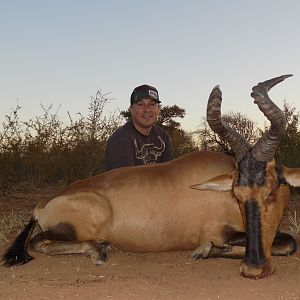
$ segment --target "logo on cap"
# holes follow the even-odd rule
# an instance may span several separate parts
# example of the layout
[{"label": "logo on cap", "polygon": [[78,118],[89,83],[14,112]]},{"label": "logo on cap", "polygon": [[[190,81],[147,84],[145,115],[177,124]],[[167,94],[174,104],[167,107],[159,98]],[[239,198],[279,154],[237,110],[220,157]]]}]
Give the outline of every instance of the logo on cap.
[{"label": "logo on cap", "polygon": [[152,98],[158,99],[158,93],[152,90],[147,91],[149,92],[149,96],[154,97]]}]

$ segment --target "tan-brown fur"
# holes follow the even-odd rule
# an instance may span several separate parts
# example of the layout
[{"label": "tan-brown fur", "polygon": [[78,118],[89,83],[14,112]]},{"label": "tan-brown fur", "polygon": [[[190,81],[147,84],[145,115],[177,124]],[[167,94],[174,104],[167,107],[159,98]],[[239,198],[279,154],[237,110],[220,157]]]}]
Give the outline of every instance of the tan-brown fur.
[{"label": "tan-brown fur", "polygon": [[149,166],[116,169],[88,179],[74,183],[61,193],[50,201],[39,205],[33,211],[43,231],[61,222],[73,224],[79,240],[105,240],[122,249],[133,251],[159,251],[185,249],[194,249],[202,243],[211,241],[218,246],[225,242],[223,233],[224,227],[228,225],[239,231],[243,231],[243,224],[237,203],[231,192],[199,191],[190,189],[190,185],[201,182],[225,173],[232,173],[235,169],[235,160],[231,157],[220,154],[208,152],[195,152],[168,163]]}]

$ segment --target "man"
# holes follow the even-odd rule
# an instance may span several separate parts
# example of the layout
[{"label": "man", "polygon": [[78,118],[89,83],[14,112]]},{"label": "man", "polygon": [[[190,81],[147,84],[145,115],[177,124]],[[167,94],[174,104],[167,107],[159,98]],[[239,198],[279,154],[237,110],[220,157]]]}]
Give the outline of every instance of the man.
[{"label": "man", "polygon": [[129,112],[130,112],[132,119],[114,132],[108,140],[106,148],[105,166],[107,170],[128,166],[153,164],[168,161],[173,159],[173,149],[171,140],[167,132],[158,126],[154,125],[160,112],[160,102],[158,92],[156,88],[148,85],[142,85],[135,88],[131,95]]}]

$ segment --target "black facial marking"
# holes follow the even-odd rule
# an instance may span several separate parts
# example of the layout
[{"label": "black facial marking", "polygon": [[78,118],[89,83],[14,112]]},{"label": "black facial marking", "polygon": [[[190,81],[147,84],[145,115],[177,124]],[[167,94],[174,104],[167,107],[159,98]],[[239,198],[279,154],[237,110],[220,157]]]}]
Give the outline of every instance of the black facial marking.
[{"label": "black facial marking", "polygon": [[250,150],[245,156],[245,157],[238,162],[238,180],[237,185],[240,186],[247,186],[251,187],[255,184],[258,186],[262,186],[265,184],[266,178],[266,170],[267,162],[256,160],[252,155]]},{"label": "black facial marking", "polygon": [[282,169],[282,167],[278,165],[276,165],[275,169],[278,182],[281,185],[286,185],[288,184],[286,180],[283,176]]},{"label": "black facial marking", "polygon": [[256,201],[247,200],[245,204],[246,230],[246,251],[244,261],[247,265],[251,265],[260,266],[265,264],[266,260],[263,250],[262,244],[261,227],[260,217],[260,213],[258,205]]}]

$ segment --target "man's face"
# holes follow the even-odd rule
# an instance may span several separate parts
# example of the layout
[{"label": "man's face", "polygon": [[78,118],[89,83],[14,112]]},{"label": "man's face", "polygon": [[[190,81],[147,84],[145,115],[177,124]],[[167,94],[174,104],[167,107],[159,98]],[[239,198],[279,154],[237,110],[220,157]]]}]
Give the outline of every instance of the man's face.
[{"label": "man's face", "polygon": [[142,128],[151,128],[156,121],[160,110],[160,107],[158,103],[151,99],[143,99],[135,103],[129,108],[134,124]]}]

